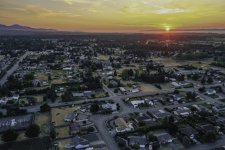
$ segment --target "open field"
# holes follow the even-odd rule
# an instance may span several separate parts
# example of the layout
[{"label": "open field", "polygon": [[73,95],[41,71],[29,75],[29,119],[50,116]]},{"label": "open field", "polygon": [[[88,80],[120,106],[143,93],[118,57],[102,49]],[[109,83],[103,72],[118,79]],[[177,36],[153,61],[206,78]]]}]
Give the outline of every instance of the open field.
[{"label": "open field", "polygon": [[156,92],[160,92],[161,90],[156,87],[152,84],[148,84],[142,83],[138,85],[141,87],[142,92],[150,92],[155,93]]},{"label": "open field", "polygon": [[64,119],[65,115],[66,115],[75,111],[75,108],[65,107],[63,108],[52,108],[51,112],[52,118],[52,122],[56,124],[54,125],[57,126],[68,124],[65,122],[64,123]]},{"label": "open field", "polygon": [[196,67],[201,67],[206,68],[210,66],[210,62],[211,64],[213,60],[211,59],[207,59],[200,61],[186,61],[188,60],[179,61],[172,58],[154,58],[153,60],[157,62],[159,62],[163,64],[168,67],[173,66],[188,65],[186,64],[192,65]]}]

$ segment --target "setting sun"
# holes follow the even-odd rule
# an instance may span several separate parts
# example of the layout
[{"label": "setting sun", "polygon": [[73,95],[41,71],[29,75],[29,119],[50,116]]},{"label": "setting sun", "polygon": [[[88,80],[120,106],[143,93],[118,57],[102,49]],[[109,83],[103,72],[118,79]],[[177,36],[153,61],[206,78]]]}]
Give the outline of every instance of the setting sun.
[{"label": "setting sun", "polygon": [[172,29],[168,26],[166,26],[165,29],[166,32],[168,32]]}]

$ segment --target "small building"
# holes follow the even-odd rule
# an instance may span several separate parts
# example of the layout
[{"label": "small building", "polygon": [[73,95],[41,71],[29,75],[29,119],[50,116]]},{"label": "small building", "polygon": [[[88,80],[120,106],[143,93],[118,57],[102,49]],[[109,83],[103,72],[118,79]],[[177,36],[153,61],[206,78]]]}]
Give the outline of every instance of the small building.
[{"label": "small building", "polygon": [[176,94],[172,95],[172,96],[175,101],[179,101],[186,98],[184,97],[186,96],[179,94]]},{"label": "small building", "polygon": [[17,116],[2,118],[0,120],[0,132],[3,132],[9,129],[20,130],[25,129],[32,123],[33,119],[33,115],[26,115],[22,116]]},{"label": "small building", "polygon": [[78,114],[76,113],[69,113],[71,114],[67,114],[64,118],[64,121],[67,122],[75,122],[76,118]]},{"label": "small building", "polygon": [[73,138],[73,144],[74,148],[78,150],[81,149],[85,149],[90,147],[89,141],[80,137],[76,136]]},{"label": "small building", "polygon": [[122,93],[126,93],[126,89],[123,87],[119,87],[120,92]]},{"label": "small building", "polygon": [[107,104],[102,104],[102,107],[103,109],[107,109],[113,111],[117,111],[117,105],[115,104],[109,103],[105,103]]},{"label": "small building", "polygon": [[212,95],[216,94],[216,90],[212,89],[208,89],[206,92],[207,95]]},{"label": "small building", "polygon": [[217,103],[214,103],[212,107],[213,110],[217,112],[225,111],[225,105]]},{"label": "small building", "polygon": [[130,102],[132,103],[130,104],[132,104],[134,108],[137,108],[139,105],[144,104],[145,104],[145,101],[143,100],[134,100]]},{"label": "small building", "polygon": [[85,97],[91,97],[95,95],[95,91],[84,91],[83,94]]},{"label": "small building", "polygon": [[197,131],[190,126],[187,126],[187,127],[179,129],[179,131],[182,135],[186,136],[191,139],[195,139],[195,138],[198,133]]},{"label": "small building", "polygon": [[158,111],[151,113],[154,118],[159,119],[163,119],[163,118],[171,116],[171,114],[163,110],[158,110]]},{"label": "small building", "polygon": [[141,148],[145,148],[147,146],[148,142],[147,138],[145,137],[147,136],[129,136],[128,139],[129,146],[133,146],[138,145],[140,149]]},{"label": "small building", "polygon": [[184,117],[189,116],[192,112],[189,108],[185,107],[179,107],[178,109],[174,111],[174,113],[175,115]]},{"label": "small building", "polygon": [[155,136],[156,136],[160,144],[166,144],[174,142],[173,141],[173,139],[171,135],[165,132],[165,133],[156,134]]}]

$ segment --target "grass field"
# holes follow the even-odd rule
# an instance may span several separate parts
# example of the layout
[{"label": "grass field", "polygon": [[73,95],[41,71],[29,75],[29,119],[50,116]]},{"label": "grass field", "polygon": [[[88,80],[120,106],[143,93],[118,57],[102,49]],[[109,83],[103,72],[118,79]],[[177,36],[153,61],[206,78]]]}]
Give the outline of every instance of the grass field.
[{"label": "grass field", "polygon": [[56,127],[57,126],[68,124],[65,122],[64,121],[65,114],[66,115],[70,113],[74,112],[75,108],[65,107],[63,108],[52,108],[51,112],[52,118],[52,122],[54,122]]}]

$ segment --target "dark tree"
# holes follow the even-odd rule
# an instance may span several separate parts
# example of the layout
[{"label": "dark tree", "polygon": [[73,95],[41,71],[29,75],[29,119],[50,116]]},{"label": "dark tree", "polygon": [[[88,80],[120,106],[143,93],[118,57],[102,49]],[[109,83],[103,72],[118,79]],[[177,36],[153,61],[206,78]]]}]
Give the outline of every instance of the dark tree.
[{"label": "dark tree", "polygon": [[99,105],[95,103],[91,105],[90,110],[91,113],[97,113],[99,110]]},{"label": "dark tree", "polygon": [[42,112],[46,112],[50,111],[51,107],[46,103],[40,106],[40,111]]},{"label": "dark tree", "polygon": [[33,124],[31,125],[27,128],[27,129],[25,133],[27,137],[31,138],[35,137],[39,137],[38,136],[40,132],[40,127],[38,125],[34,124]]},{"label": "dark tree", "polygon": [[8,131],[7,129],[7,131],[3,133],[2,137],[1,137],[4,142],[7,142],[16,141],[17,137],[18,137],[18,133],[17,133],[14,131],[9,129]]}]

